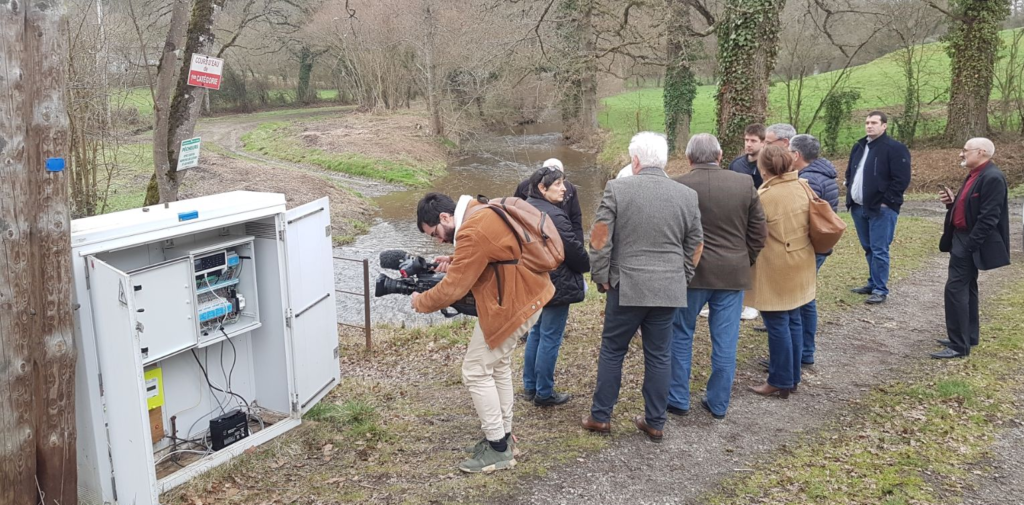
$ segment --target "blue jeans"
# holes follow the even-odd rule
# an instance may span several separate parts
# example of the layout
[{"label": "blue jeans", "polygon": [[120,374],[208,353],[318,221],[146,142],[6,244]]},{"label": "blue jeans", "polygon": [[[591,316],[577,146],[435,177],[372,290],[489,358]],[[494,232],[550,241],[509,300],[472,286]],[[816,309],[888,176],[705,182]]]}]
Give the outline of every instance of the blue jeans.
[{"label": "blue jeans", "polygon": [[689,410],[690,392],[690,380],[693,337],[698,316],[705,304],[709,305],[709,316],[708,321],[712,346],[711,366],[712,370],[706,389],[706,397],[713,413],[719,415],[725,415],[730,399],[735,374],[737,346],[744,291],[696,289],[687,289],[687,307],[677,308],[673,323],[672,352],[672,378],[670,386],[668,404],[674,407],[685,410]]},{"label": "blue jeans", "polygon": [[889,247],[893,239],[898,217],[898,213],[887,207],[881,207],[874,213],[865,210],[862,206],[854,204],[851,209],[851,213],[860,242],[865,254],[869,269],[869,275],[867,286],[871,288],[873,294],[888,295],[889,291],[887,285],[890,267]]},{"label": "blue jeans", "polygon": [[769,369],[768,384],[777,388],[790,389],[799,383],[801,378],[800,362],[803,349],[802,343],[803,333],[801,321],[800,308],[787,311],[761,311],[762,318],[768,330],[769,358]]},{"label": "blue jeans", "polygon": [[548,398],[554,393],[554,371],[560,347],[562,342],[569,311],[569,305],[547,306],[542,310],[540,319],[529,332],[525,350],[523,375],[524,389],[528,391],[535,391],[538,398]]},{"label": "blue jeans", "polygon": [[[803,333],[803,346],[801,363],[806,364],[814,364],[815,341],[817,326],[817,316],[816,299],[812,301],[800,308]],[[828,256],[820,254],[816,254],[816,271],[819,271]]]}]

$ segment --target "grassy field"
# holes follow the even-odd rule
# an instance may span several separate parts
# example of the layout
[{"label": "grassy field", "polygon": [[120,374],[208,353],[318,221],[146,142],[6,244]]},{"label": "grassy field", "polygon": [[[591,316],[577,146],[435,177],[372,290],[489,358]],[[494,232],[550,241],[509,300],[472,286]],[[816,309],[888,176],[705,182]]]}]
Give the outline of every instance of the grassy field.
[{"label": "grassy field", "polygon": [[[605,165],[614,166],[624,163],[629,138],[636,132],[646,130],[664,132],[664,116],[662,88],[646,88],[617,95],[605,99],[599,117],[601,127],[610,131],[611,135],[598,159]],[[890,109],[901,102],[900,91],[896,84],[903,79],[896,55],[890,54],[866,64],[850,69],[846,88],[860,91],[861,96],[853,110],[864,112],[873,109]],[[924,92],[928,100],[935,98],[936,105],[926,108],[924,125],[919,126],[919,135],[933,135],[941,132],[945,125],[944,103],[948,100],[949,60],[940,42],[923,46],[925,63],[921,74],[927,77]],[[805,128],[839,71],[834,71],[806,78],[804,85],[804,104],[801,110],[801,131]],[[695,133],[712,132],[715,127],[715,101],[716,85],[699,86],[696,96],[691,130]],[[785,86],[777,81],[771,88],[769,100],[769,123],[788,121]],[[858,116],[851,119],[840,133],[840,145],[850,145],[863,135],[862,118]],[[819,135],[825,126],[820,115],[811,130],[812,134]],[[1013,31],[1007,30],[1000,33],[1005,43],[1012,40]],[[1000,98],[999,90],[993,90],[993,98]],[[1003,68],[1004,63],[997,63],[997,70]]]},{"label": "grassy field", "polygon": [[[310,422],[299,432],[280,438],[162,497],[165,503],[238,503],[310,500],[328,503],[487,503],[497,495],[512,492],[519,481],[543,476],[557,466],[577,463],[621,437],[636,436],[629,415],[643,411],[640,389],[643,366],[639,340],[635,340],[624,365],[623,384],[610,438],[582,432],[577,423],[586,411],[594,383],[605,299],[591,286],[586,300],[572,308],[556,372],[556,387],[575,396],[564,408],[541,409],[516,401],[516,431],[523,453],[514,472],[465,476],[454,468],[465,457],[460,448],[474,442],[480,427],[460,378],[461,359],[472,330],[472,319],[426,328],[379,327],[374,330],[374,352],[365,352],[360,333],[342,333],[343,382],[307,418]],[[862,251],[853,232],[846,235],[821,271],[819,305],[824,321],[860,299],[845,290],[864,281],[865,269]],[[935,251],[934,240],[939,225],[923,219],[901,218],[892,255],[894,281],[912,276]],[[739,367],[756,367],[756,358],[767,354],[764,334],[753,331],[753,321],[743,325],[738,352]],[[699,396],[710,372],[707,325],[701,324],[694,344],[693,395]],[[513,357],[516,391],[521,386],[522,346]]]},{"label": "grassy field", "polygon": [[[755,472],[723,484],[723,492],[705,497],[704,502],[722,505],[757,503],[854,503],[899,505],[915,503],[953,503],[969,485],[972,470],[977,473],[998,431],[1017,415],[1017,399],[1024,348],[1024,314],[1019,309],[1024,303],[1024,283],[1017,282],[997,299],[983,306],[982,343],[972,351],[970,360],[940,361],[919,361],[902,380],[879,386],[821,432],[790,446],[778,459],[755,466]],[[1015,271],[1004,275],[1020,275],[1020,267],[1013,267]]]},{"label": "grassy field", "polygon": [[289,122],[267,122],[242,137],[246,150],[295,163],[304,163],[355,176],[371,178],[416,187],[427,187],[431,180],[444,173],[444,163],[431,164],[417,162],[411,159],[399,161],[376,159],[353,153],[332,153],[302,145],[298,138],[298,130]]},{"label": "grassy field", "polygon": [[[153,116],[153,101],[151,92],[148,87],[137,87],[124,90],[119,90],[111,94],[111,103],[116,106],[133,107],[137,109],[140,117],[147,119]],[[295,101],[295,89],[273,90],[269,92],[271,103],[281,104],[281,106],[293,105]],[[317,90],[317,96],[320,101],[325,102],[337,100],[338,90]]]},{"label": "grassy field", "polygon": [[108,213],[141,207],[145,199],[146,188],[154,169],[152,147],[152,143],[121,144],[116,153],[118,166],[111,180],[110,189],[105,208],[101,213]]}]

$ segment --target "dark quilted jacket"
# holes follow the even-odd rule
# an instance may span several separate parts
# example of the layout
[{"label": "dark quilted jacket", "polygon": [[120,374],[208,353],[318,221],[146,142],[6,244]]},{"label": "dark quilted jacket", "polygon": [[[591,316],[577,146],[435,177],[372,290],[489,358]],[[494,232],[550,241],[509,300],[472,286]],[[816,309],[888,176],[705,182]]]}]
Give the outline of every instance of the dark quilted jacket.
[{"label": "dark quilted jacket", "polygon": [[837,172],[833,164],[825,158],[819,158],[812,161],[808,166],[801,170],[799,174],[800,178],[805,179],[818,196],[829,203],[834,211],[838,211],[839,193],[838,185],[836,181],[837,176]]},{"label": "dark quilted jacket", "polygon": [[564,261],[558,268],[550,273],[550,279],[555,288],[555,294],[547,305],[552,306],[565,305],[582,301],[585,296],[584,285],[585,281],[582,274],[590,271],[590,263],[589,256],[583,243],[577,239],[569,218],[563,210],[544,199],[528,198],[527,202],[548,215],[554,221],[564,245]]}]

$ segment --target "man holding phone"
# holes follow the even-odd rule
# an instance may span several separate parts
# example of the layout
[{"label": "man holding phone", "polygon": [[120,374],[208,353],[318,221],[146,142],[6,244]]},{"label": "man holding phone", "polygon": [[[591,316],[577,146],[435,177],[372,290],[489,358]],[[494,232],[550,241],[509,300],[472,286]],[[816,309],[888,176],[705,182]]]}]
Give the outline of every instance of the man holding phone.
[{"label": "man holding phone", "polygon": [[950,253],[947,281],[944,294],[946,327],[948,339],[937,341],[946,348],[930,355],[936,359],[958,358],[968,356],[972,347],[979,344],[979,319],[978,272],[1010,265],[1008,195],[1005,174],[991,161],[995,151],[994,144],[987,138],[969,139],[960,153],[961,166],[971,171],[957,194],[941,184],[939,198],[947,208],[944,230],[940,243],[940,251]]}]

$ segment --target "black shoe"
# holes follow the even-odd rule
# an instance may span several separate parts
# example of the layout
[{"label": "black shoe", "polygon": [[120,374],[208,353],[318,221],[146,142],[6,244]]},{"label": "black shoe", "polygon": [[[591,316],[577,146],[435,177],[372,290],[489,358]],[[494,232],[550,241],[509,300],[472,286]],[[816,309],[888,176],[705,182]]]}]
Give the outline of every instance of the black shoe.
[{"label": "black shoe", "polygon": [[934,359],[942,359],[963,358],[967,355],[958,352],[950,348],[947,348],[943,350],[929,355]]},{"label": "black shoe", "polygon": [[871,294],[865,301],[866,304],[872,305],[884,303],[887,299],[887,295],[875,294]]},{"label": "black shoe", "polygon": [[806,362],[801,361],[801,368],[809,367],[814,365],[814,361]]},{"label": "black shoe", "polygon": [[872,294],[873,290],[872,286],[863,286],[861,287],[853,288],[850,290],[852,293],[864,295],[868,295]]},{"label": "black shoe", "polygon": [[756,331],[763,332],[767,332],[768,330],[766,326],[762,325],[758,326],[755,326],[754,329]]},{"label": "black shoe", "polygon": [[667,412],[677,416],[686,416],[690,413],[688,409],[682,409],[669,405],[667,408]]},{"label": "black shoe", "polygon": [[711,414],[714,419],[721,420],[725,418],[725,414],[715,414],[711,409],[708,403],[706,398],[701,398],[701,405],[705,410]]},{"label": "black shoe", "polygon": [[533,401],[536,406],[542,407],[555,406],[564,404],[571,399],[571,395],[567,393],[552,392],[554,393],[546,398],[535,397]]},{"label": "black shoe", "polygon": [[767,369],[771,368],[770,367],[770,363],[769,359],[765,358],[767,359],[762,359],[758,361],[758,364],[764,368]]},{"label": "black shoe", "polygon": [[534,401],[534,400],[536,396],[536,391],[534,390],[524,390],[523,395],[522,393],[522,398],[527,401],[530,402]]}]

